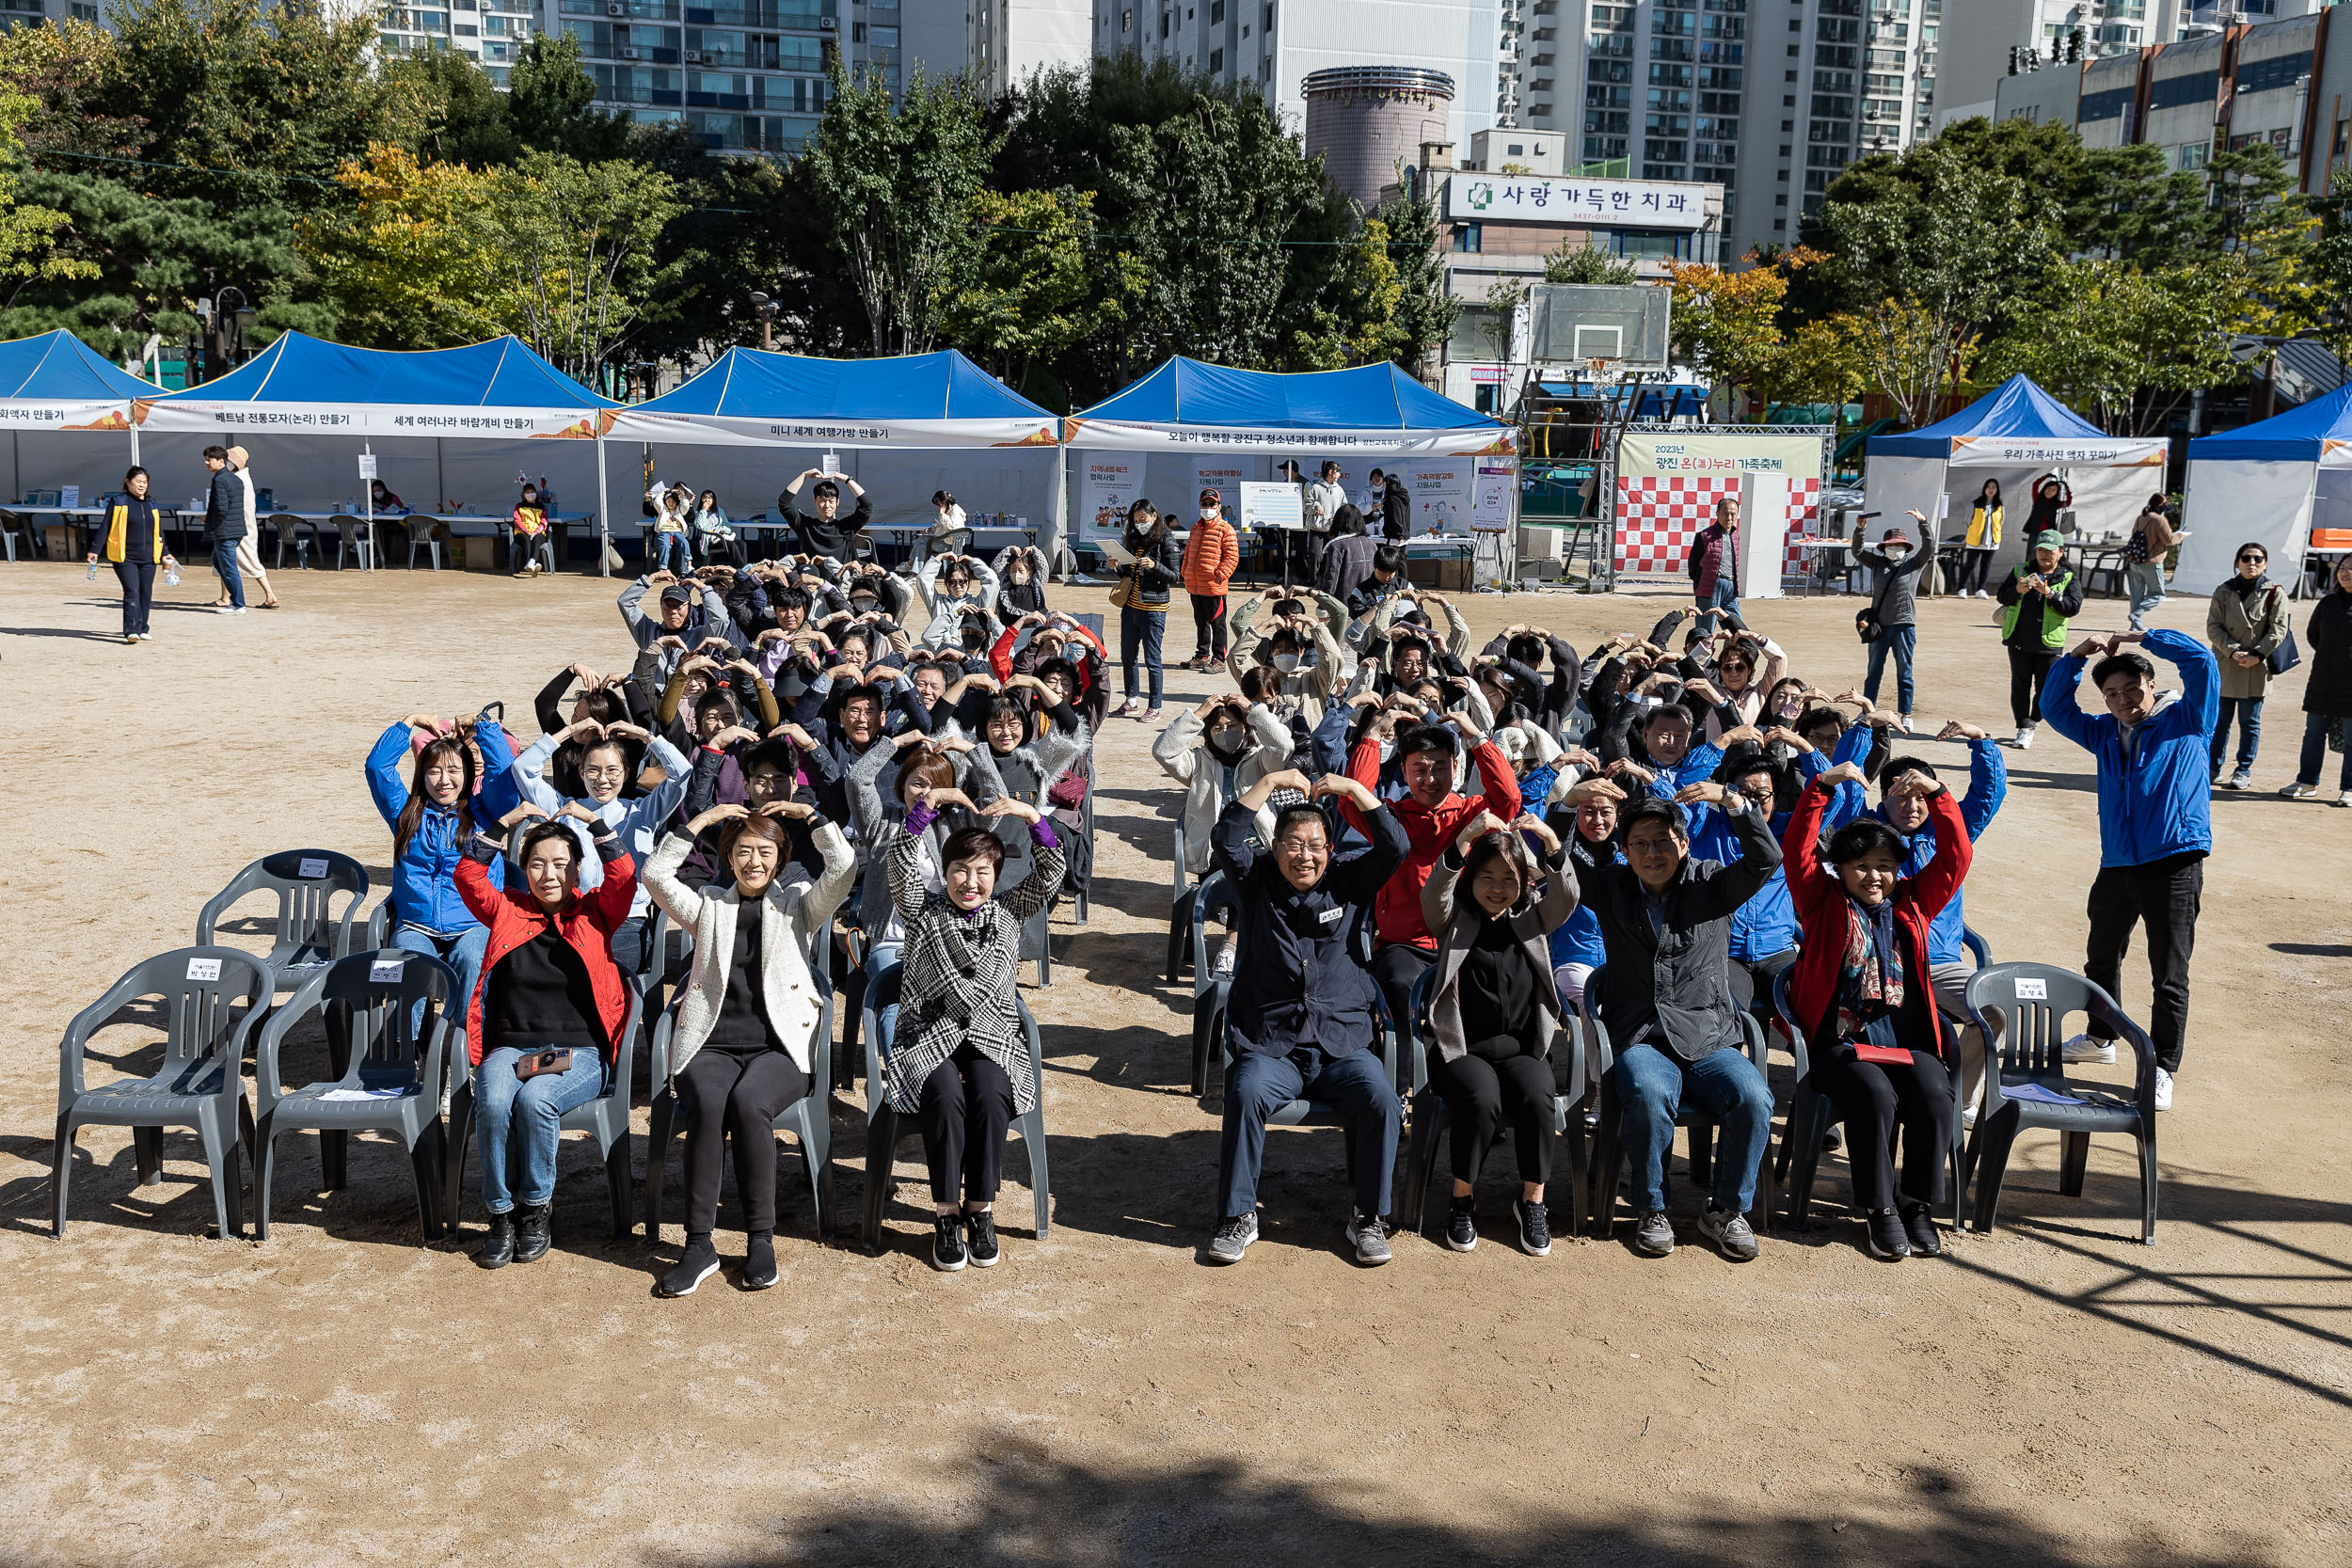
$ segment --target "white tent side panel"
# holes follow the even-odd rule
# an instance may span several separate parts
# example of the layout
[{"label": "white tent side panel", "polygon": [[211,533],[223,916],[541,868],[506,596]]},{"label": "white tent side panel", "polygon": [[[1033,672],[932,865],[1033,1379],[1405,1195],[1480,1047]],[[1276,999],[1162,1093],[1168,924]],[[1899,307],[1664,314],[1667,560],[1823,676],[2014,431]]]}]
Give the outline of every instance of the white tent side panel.
[{"label": "white tent side panel", "polygon": [[1937,501],[1945,486],[1947,463],[1943,458],[1881,455],[1868,458],[1866,474],[1866,511],[1879,514],[1865,526],[1865,538],[1874,542],[1898,524],[1915,538],[1920,530],[1905,514],[1916,509],[1929,518],[1931,531],[1934,530]]},{"label": "white tent side panel", "polygon": [[2182,521],[2191,536],[2184,543],[2171,588],[2185,594],[2208,594],[2232,574],[2238,546],[2252,540],[2265,546],[2275,565],[2299,562],[2311,525],[2316,468],[2311,462],[2272,462],[2232,460],[2192,460],[2188,465]]}]

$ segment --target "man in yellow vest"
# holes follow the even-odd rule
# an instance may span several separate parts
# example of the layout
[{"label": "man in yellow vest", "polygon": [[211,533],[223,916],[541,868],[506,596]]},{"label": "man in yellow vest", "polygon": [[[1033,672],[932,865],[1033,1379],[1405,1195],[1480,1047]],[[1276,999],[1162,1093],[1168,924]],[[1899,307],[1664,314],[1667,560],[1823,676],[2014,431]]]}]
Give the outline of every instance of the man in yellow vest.
[{"label": "man in yellow vest", "polygon": [[150,623],[154,578],[159,564],[177,566],[164,549],[158,512],[148,498],[149,474],[142,467],[132,467],[125,475],[125,493],[115,497],[107,510],[103,541],[95,541],[87,561],[94,565],[103,554],[112,565],[122,589],[123,641],[126,644],[151,640]]}]

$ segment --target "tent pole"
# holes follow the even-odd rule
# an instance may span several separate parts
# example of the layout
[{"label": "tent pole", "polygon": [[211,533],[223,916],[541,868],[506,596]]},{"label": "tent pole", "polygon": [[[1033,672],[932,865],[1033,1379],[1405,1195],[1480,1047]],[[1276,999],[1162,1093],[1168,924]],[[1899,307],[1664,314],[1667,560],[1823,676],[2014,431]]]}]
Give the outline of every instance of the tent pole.
[{"label": "tent pole", "polygon": [[126,405],[126,414],[130,421],[131,462],[134,467],[141,466],[139,428],[135,416],[135,404]]},{"label": "tent pole", "polygon": [[444,440],[440,437],[436,437],[437,482],[437,487],[436,501],[436,511],[441,510],[449,499],[445,472]]},{"label": "tent pole", "polygon": [[1058,568],[1068,533],[1068,495],[1067,449],[1057,443],[1055,450],[1055,468],[1049,516],[1052,536],[1046,551],[1049,578]]},{"label": "tent pole", "polygon": [[610,513],[607,486],[603,436],[600,431],[595,440],[595,459],[596,470],[597,519],[597,576],[610,577]]}]

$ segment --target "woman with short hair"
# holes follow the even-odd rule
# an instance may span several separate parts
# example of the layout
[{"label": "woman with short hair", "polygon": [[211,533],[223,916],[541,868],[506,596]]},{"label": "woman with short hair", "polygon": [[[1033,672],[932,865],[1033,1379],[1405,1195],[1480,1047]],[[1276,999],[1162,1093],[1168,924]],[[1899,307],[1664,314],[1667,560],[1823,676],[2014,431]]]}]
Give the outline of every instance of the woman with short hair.
[{"label": "woman with short hair", "polygon": [[949,835],[939,852],[942,888],[930,892],[920,863],[925,838],[935,815],[934,793],[927,784],[914,790],[902,830],[888,845],[888,868],[896,908],[906,928],[898,1017],[886,1065],[886,1096],[894,1111],[919,1117],[935,1212],[932,1264],[943,1272],[994,1265],[1002,1256],[992,1218],[1005,1139],[1012,1119],[1035,1107],[1037,1087],[1019,1015],[1016,980],[1023,925],[1058,890],[1064,855],[1051,826],[1028,803],[1003,797],[978,815],[1017,816],[1029,824],[1033,844],[1031,874],[1015,886],[997,888],[1005,848],[986,825],[964,828]]},{"label": "woman with short hair", "polygon": [[164,546],[159,511],[149,498],[149,473],[143,467],[134,466],[124,475],[124,493],[108,500],[103,536],[94,536],[87,560],[94,567],[102,556],[110,563],[122,591],[123,641],[127,644],[151,640],[151,620],[154,577],[158,566],[174,567],[176,563]]},{"label": "woman with short hair", "polygon": [[[2248,541],[2236,550],[2233,574],[2214,590],[2209,605],[2206,634],[2219,669],[2218,713],[2210,742],[2210,768],[2214,787],[2241,791],[2252,788],[2251,772],[2261,741],[2262,710],[2271,674],[2268,658],[2289,635],[2291,626],[2283,590],[2265,576],[2269,551],[2261,542]],[[2233,719],[2240,732],[2233,773],[2223,772]]]},{"label": "woman with short hair", "polygon": [[[723,1142],[731,1141],[748,1238],[741,1288],[763,1291],[778,1279],[773,1250],[776,1180],[773,1118],[818,1087],[813,1081],[812,1046],[822,997],[806,958],[814,936],[825,930],[855,874],[856,858],[837,827],[806,804],[777,800],[754,812],[740,804],[716,805],[664,839],[644,871],[652,899],[693,937],[692,973],[680,990],[668,1059],[669,1087],[686,1113],[687,1243],[681,1259],[656,1286],[663,1298],[689,1295],[720,1266],[712,1240],[721,1184]],[[725,871],[698,893],[679,881],[679,869],[703,832],[723,823],[718,853]],[[787,821],[803,823],[823,861],[814,883],[783,879],[793,849]]]},{"label": "woman with short hair", "polygon": [[[1116,716],[1137,717],[1152,723],[1160,720],[1164,697],[1163,643],[1171,589],[1183,580],[1182,550],[1169,523],[1146,499],[1131,504],[1121,539],[1129,559],[1119,563],[1111,602],[1119,609],[1123,699]],[[1138,695],[1137,657],[1141,657],[1149,682],[1149,706],[1142,706]],[[1217,505],[1215,490],[1203,490],[1200,503],[1204,512]]]},{"label": "woman with short hair", "polygon": [[[533,816],[541,819],[524,832],[515,856],[518,886],[500,889],[488,874],[502,853],[502,839],[477,830],[453,878],[467,907],[488,929],[482,975],[469,996],[467,1025],[484,1202],[491,1229],[477,1260],[486,1269],[536,1260],[548,1250],[557,1147],[564,1115],[603,1094],[628,1012],[628,989],[612,957],[612,936],[627,918],[638,887],[635,863],[612,825],[575,800],[553,816],[526,800],[499,823],[510,831]],[[587,893],[580,890],[583,840],[603,864],[602,881]],[[520,1183],[509,1185],[510,1148],[518,1155]]]}]

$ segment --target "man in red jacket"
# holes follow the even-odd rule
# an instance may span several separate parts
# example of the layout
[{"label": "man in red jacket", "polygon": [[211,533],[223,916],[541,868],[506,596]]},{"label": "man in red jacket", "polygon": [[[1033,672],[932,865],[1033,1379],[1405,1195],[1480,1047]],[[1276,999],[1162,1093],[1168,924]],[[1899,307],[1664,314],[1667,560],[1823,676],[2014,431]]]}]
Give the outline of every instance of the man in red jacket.
[{"label": "man in red jacket", "polygon": [[[1394,1021],[1404,1026],[1411,986],[1438,956],[1438,938],[1428,930],[1422,912],[1422,891],[1434,864],[1467,821],[1488,810],[1506,823],[1520,814],[1520,795],[1511,764],[1468,714],[1456,710],[1410,730],[1393,743],[1406,795],[1392,803],[1393,815],[1406,831],[1411,847],[1406,860],[1383,886],[1374,904],[1375,947],[1370,969]],[[1377,794],[1385,752],[1399,715],[1389,709],[1374,720],[1350,755],[1346,775]],[[1467,798],[1454,791],[1457,767],[1454,732],[1470,747],[1485,793]],[[1341,810],[1359,832],[1373,836],[1354,807],[1343,800]]]},{"label": "man in red jacket", "polygon": [[1735,494],[1718,499],[1714,521],[1694,534],[1687,562],[1699,613],[1695,629],[1703,635],[1711,635],[1716,627],[1720,610],[1738,615],[1738,537],[1740,502]]}]

